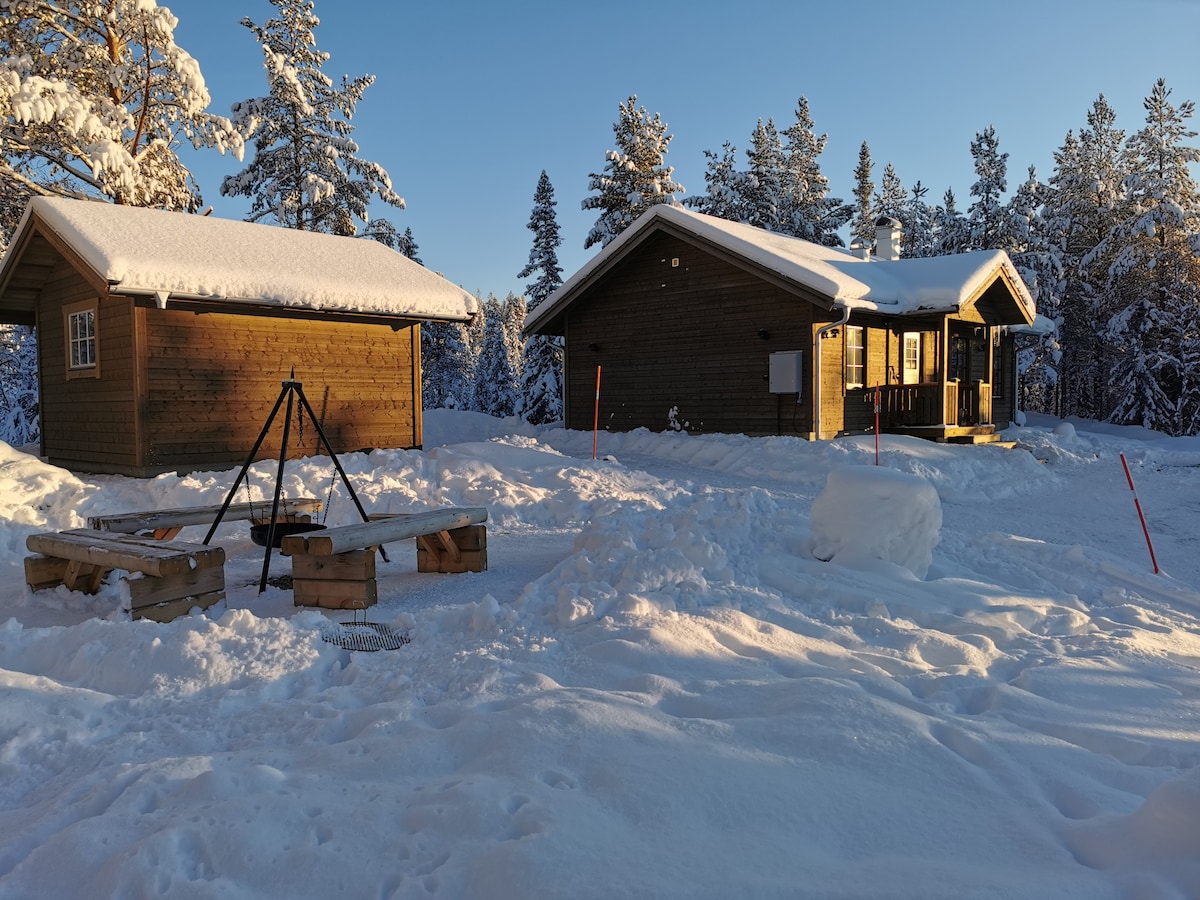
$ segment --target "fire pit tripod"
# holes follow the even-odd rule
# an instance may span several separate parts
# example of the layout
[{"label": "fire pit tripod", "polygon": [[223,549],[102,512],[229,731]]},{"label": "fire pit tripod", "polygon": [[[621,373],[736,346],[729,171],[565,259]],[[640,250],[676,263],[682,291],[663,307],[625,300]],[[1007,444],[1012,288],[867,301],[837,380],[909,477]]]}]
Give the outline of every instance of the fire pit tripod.
[{"label": "fire pit tripod", "polygon": [[[206,546],[215,533],[271,428],[275,419],[286,400],[286,407],[276,480],[270,516],[263,542],[265,549],[259,589],[260,594],[266,590],[272,550],[278,543],[277,534],[289,524],[278,522],[284,473],[290,436],[292,413],[295,408],[302,427],[302,415],[307,415],[317,434],[321,445],[327,452],[350,497],[364,522],[370,521],[335,453],[304,392],[302,382],[296,381],[293,368],[289,380],[283,381],[280,394],[247,458],[224,501],[220,510],[203,541]],[[378,550],[386,562],[388,557],[381,546]]]}]

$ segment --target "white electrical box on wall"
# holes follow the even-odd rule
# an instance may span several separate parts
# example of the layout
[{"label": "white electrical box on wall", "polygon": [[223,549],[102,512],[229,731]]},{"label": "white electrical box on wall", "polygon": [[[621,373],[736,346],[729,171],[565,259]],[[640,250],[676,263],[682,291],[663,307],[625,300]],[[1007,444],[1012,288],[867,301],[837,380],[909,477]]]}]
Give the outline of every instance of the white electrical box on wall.
[{"label": "white electrical box on wall", "polygon": [[804,375],[803,370],[803,350],[775,352],[769,354],[769,368],[768,379],[770,392],[776,394],[803,394]]}]

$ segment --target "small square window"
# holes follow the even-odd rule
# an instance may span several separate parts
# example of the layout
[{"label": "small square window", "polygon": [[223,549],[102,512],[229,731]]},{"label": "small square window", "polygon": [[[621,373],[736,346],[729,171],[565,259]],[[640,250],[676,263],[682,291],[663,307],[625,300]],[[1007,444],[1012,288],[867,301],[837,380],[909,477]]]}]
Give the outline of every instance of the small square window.
[{"label": "small square window", "polygon": [[846,326],[845,331],[845,385],[847,389],[864,387],[865,367],[865,338],[863,326]]}]

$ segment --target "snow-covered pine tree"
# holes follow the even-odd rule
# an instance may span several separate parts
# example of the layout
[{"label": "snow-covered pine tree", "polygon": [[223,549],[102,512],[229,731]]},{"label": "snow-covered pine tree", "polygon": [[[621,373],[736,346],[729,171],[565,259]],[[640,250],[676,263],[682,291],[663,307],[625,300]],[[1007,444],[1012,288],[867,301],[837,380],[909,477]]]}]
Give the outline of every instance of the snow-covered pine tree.
[{"label": "snow-covered pine tree", "polygon": [[407,227],[400,239],[397,248],[405,257],[423,266],[423,262],[418,255],[419,249],[412,232],[411,227]]},{"label": "snow-covered pine tree", "polygon": [[656,112],[652,118],[643,107],[636,107],[637,95],[631,95],[627,102],[619,104],[619,119],[614,125],[616,149],[607,151],[604,172],[590,174],[588,189],[599,193],[582,200],[583,210],[600,210],[600,215],[585,239],[585,248],[598,244],[605,247],[646,210],[657,204],[674,202],[674,194],[684,192],[684,187],[672,180],[673,168],[663,162],[673,135],[667,134],[667,126]]},{"label": "snow-covered pine tree", "polygon": [[728,142],[724,142],[721,155],[705,149],[706,165],[705,177],[706,194],[686,197],[682,201],[684,205],[702,213],[733,221],[744,221],[746,199],[744,195],[747,175],[737,169],[736,148]]},{"label": "snow-covered pine tree", "polygon": [[739,221],[771,231],[780,231],[784,226],[784,157],[782,140],[772,119],[768,118],[765,123],[761,118],[751,136],[750,146],[747,151],[748,165],[741,192],[743,203]]},{"label": "snow-covered pine tree", "polygon": [[40,436],[40,412],[36,341],[32,329],[22,326],[0,325],[0,440],[13,446],[23,446],[37,441]]},{"label": "snow-covered pine tree", "polygon": [[[1007,251],[1034,299],[1037,312],[1052,322],[1061,322],[1059,289],[1062,281],[1061,253],[1048,240],[1043,220],[1040,213],[1049,189],[1038,180],[1034,166],[1029,166],[1026,180],[1019,185],[1008,204],[1009,222],[1007,229],[1009,245],[1001,248]],[[1021,395],[1018,399],[1020,409],[1058,414],[1057,403],[1061,356],[1058,334],[1019,338],[1019,364]]]},{"label": "snow-covered pine tree", "polygon": [[1147,123],[1126,142],[1134,163],[1124,182],[1131,211],[1101,243],[1113,255],[1108,272],[1108,291],[1121,310],[1109,322],[1108,335],[1117,356],[1109,377],[1114,403],[1109,420],[1124,424],[1138,424],[1171,434],[1195,433],[1200,425],[1200,375],[1194,367],[1200,360],[1200,340],[1195,331],[1200,303],[1200,264],[1195,255],[1192,238],[1200,231],[1200,191],[1189,167],[1200,160],[1200,151],[1186,143],[1197,134],[1186,125],[1194,113],[1192,100],[1173,106],[1164,80],[1159,79],[1144,103]]},{"label": "snow-covered pine tree", "polygon": [[855,200],[854,213],[850,222],[851,236],[869,248],[872,244],[875,236],[875,221],[877,217],[874,201],[875,185],[872,179],[873,162],[867,140],[863,141],[860,147],[858,161],[854,171],[854,194]]},{"label": "snow-covered pine tree", "polygon": [[182,140],[242,156],[245,134],[228,119],[206,113],[211,100],[197,61],[175,43],[176,16],[151,0],[10,0],[0,5],[0,118],[0,184],[4,184],[0,228],[7,238],[29,195],[102,196],[124,204],[194,212],[202,199],[191,175],[176,154]]},{"label": "snow-covered pine tree", "polygon": [[1063,355],[1060,365],[1059,415],[1096,419],[1106,418],[1111,407],[1107,394],[1110,344],[1105,336],[1106,324],[1118,310],[1108,301],[1108,270],[1115,253],[1104,240],[1127,214],[1125,178],[1130,166],[1124,131],[1116,126],[1116,114],[1102,94],[1087,113],[1087,126],[1076,135],[1070,131],[1054,155],[1055,165],[1048,184],[1042,214],[1047,243],[1061,256],[1062,282],[1056,290],[1060,300],[1060,343]]},{"label": "snow-covered pine tree", "polygon": [[426,322],[421,325],[422,386],[422,403],[425,408],[471,409],[475,371],[475,360],[468,347],[465,324],[456,322]]},{"label": "snow-covered pine tree", "polygon": [[514,414],[516,394],[518,387],[517,377],[511,362],[506,331],[504,304],[493,295],[489,295],[483,306],[486,314],[485,332],[475,379],[473,409],[497,417],[506,417]]},{"label": "snow-covered pine tree", "polygon": [[908,195],[892,163],[888,161],[882,174],[879,189],[875,197],[875,205],[879,216],[888,216],[896,219],[901,222],[904,231],[908,231],[909,225],[907,218],[909,211],[909,200]]},{"label": "snow-covered pine tree", "polygon": [[[563,343],[560,337],[535,335],[528,338],[523,349],[523,362],[516,414],[535,425],[562,420],[562,385]],[[533,243],[527,263],[518,274],[519,279],[537,276],[526,287],[528,311],[533,311],[562,284],[561,270],[557,257],[557,248],[562,245],[552,184],[543,169],[535,189],[533,208],[527,226],[533,233]]]},{"label": "snow-covered pine tree", "polygon": [[370,221],[368,206],[374,197],[396,208],[404,208],[404,200],[393,190],[390,177],[381,165],[358,158],[359,146],[351,138],[354,109],[375,76],[343,77],[339,87],[321,70],[329,55],[317,49],[314,32],[319,23],[312,0],[270,0],[280,13],[260,27],[248,18],[241,20],[263,48],[269,95],[234,104],[234,121],[242,125],[257,124],[252,161],[240,172],[223,180],[221,194],[251,198],[251,210],[246,220],[275,222],[286,227],[352,236]]},{"label": "snow-covered pine tree", "polygon": [[928,189],[918,180],[912,188],[905,207],[905,214],[901,221],[906,222],[907,226],[902,236],[901,254],[904,258],[922,258],[935,255],[937,248],[936,212],[927,202]]},{"label": "snow-covered pine tree", "polygon": [[853,207],[829,195],[828,179],[820,172],[819,157],[825,149],[828,134],[816,135],[807,99],[800,96],[794,122],[784,133],[783,198],[782,232],[827,246],[842,246],[843,242],[837,231],[851,219]]},{"label": "snow-covered pine tree", "polygon": [[527,304],[524,296],[509,292],[502,302],[502,330],[507,352],[517,385],[514,395],[514,413],[521,405],[519,388],[524,370],[524,344],[522,333],[527,315]]},{"label": "snow-covered pine tree", "polygon": [[948,188],[944,195],[943,202],[935,211],[934,220],[937,237],[937,247],[934,255],[949,255],[963,252],[970,249],[971,239],[969,222],[956,208],[956,199],[952,189]]},{"label": "snow-covered pine tree", "polygon": [[990,125],[978,134],[970,146],[977,178],[969,191],[975,199],[968,209],[968,221],[970,232],[969,249],[1004,249],[1009,239],[1007,234],[1008,214],[1002,198],[1007,189],[1007,153],[1000,153],[994,128]]},{"label": "snow-covered pine tree", "polygon": [[531,214],[526,227],[533,232],[533,241],[527,263],[518,274],[518,278],[526,279],[536,275],[536,279],[525,286],[529,312],[533,311],[562,284],[562,270],[557,258],[557,248],[562,244],[557,217],[554,190],[546,171],[542,170],[535,189]]}]

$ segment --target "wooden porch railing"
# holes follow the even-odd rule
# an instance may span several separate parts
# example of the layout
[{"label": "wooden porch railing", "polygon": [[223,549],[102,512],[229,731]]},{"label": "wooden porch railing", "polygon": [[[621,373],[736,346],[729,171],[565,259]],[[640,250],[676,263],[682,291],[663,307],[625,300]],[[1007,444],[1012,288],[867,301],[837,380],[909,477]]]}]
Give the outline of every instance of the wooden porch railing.
[{"label": "wooden porch railing", "polygon": [[942,405],[941,386],[935,383],[881,386],[881,421],[884,427],[991,424],[992,420],[992,402],[991,385],[981,382],[960,383],[953,380],[946,385],[944,413]]}]

